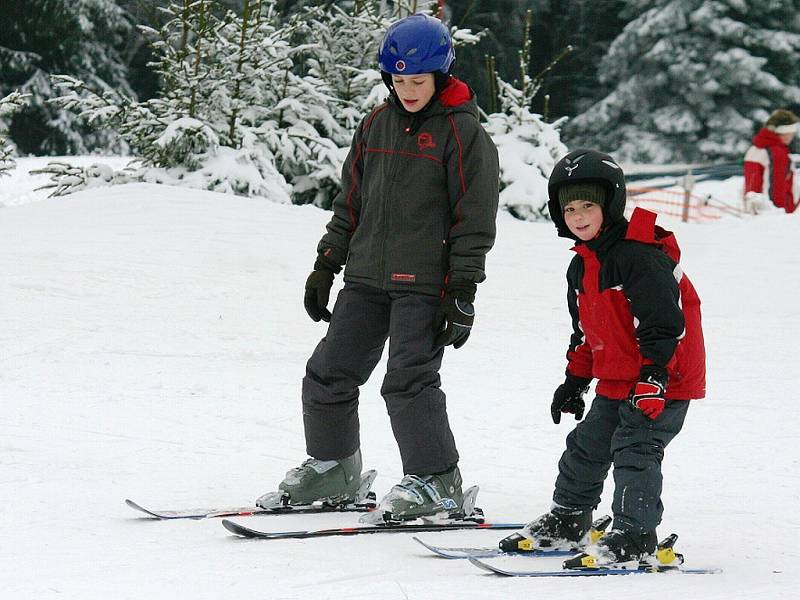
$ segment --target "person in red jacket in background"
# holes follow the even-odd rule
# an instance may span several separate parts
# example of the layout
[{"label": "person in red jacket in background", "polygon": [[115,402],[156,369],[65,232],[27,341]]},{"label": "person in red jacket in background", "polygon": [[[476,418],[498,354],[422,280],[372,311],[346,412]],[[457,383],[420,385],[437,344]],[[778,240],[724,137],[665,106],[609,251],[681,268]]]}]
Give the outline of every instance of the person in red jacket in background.
[{"label": "person in red jacket in background", "polygon": [[[624,216],[626,193],[623,171],[612,157],[593,150],[577,149],[557,162],[549,179],[549,211],[560,236],[575,240],[574,256],[567,270],[567,302],[573,325],[568,351],[565,381],[555,391],[550,409],[553,422],[559,424],[562,413],[572,413],[580,422],[585,409],[584,396],[593,378],[597,380],[595,397],[586,416],[567,437],[565,450],[560,459],[551,510],[500,542],[503,551],[556,549],[580,552],[564,563],[565,568],[639,567],[640,561],[652,561],[657,546],[656,529],[663,515],[661,464],[666,446],[680,432],[691,400],[705,397],[705,354],[699,296],[679,265],[680,252],[673,234],[655,225],[656,214],[636,207],[629,221]],[[599,505],[605,478],[614,464],[613,527],[598,538],[592,526],[592,511]]]},{"label": "person in red jacket in background", "polygon": [[793,186],[794,174],[789,156],[790,152],[789,146],[800,125],[800,119],[792,111],[779,109],[773,112],[765,124],[753,138],[753,144],[746,153],[744,160],[744,196],[746,208],[755,211],[762,200],[768,198],[777,208],[782,208],[788,213],[795,212],[799,202],[794,197]]}]

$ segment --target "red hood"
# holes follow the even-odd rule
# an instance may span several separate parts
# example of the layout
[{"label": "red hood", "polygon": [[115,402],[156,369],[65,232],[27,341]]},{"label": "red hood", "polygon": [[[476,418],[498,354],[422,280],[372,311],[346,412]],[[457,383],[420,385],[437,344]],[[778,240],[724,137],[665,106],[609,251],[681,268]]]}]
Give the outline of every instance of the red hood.
[{"label": "red hood", "polygon": [[762,128],[753,138],[753,145],[760,148],[765,148],[775,146],[786,146],[780,138],[777,133],[766,128]]},{"label": "red hood", "polygon": [[441,104],[447,107],[452,107],[461,105],[469,101],[472,97],[472,93],[469,87],[462,81],[454,77],[450,77],[448,84],[439,95],[439,100]]},{"label": "red hood", "polygon": [[680,258],[680,249],[673,233],[655,224],[657,214],[650,211],[637,207],[634,210],[629,222],[625,239],[633,240],[657,246],[663,250],[672,260],[678,263]]}]

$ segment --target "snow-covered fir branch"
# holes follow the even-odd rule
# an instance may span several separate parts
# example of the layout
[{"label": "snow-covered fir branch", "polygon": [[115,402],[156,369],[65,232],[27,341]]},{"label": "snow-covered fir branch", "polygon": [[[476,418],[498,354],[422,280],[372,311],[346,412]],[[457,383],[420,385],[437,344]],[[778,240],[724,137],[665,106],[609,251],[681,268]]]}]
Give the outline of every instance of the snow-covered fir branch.
[{"label": "snow-covered fir branch", "polygon": [[74,166],[66,162],[60,161],[52,161],[42,168],[29,171],[30,175],[44,174],[50,176],[50,182],[35,190],[50,190],[49,197],[61,196],[90,188],[106,186],[118,183],[126,183],[140,179],[132,168],[116,172],[107,165],[99,163],[83,167]]},{"label": "snow-covered fir branch", "polygon": [[6,175],[16,164],[13,158],[16,152],[15,148],[8,138],[8,121],[13,114],[25,106],[29,102],[30,95],[15,91],[0,99],[0,176]]}]

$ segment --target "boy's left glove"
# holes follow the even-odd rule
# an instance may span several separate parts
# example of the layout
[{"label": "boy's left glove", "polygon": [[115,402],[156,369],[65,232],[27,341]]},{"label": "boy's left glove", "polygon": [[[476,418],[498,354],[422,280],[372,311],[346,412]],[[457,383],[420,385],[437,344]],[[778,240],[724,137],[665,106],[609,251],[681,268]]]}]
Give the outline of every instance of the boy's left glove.
[{"label": "boy's left glove", "polygon": [[583,397],[588,390],[592,379],[578,377],[567,372],[565,380],[555,391],[551,405],[551,415],[554,423],[559,425],[561,418],[561,413],[571,413],[575,415],[575,420],[580,421],[583,416],[585,408],[585,403]]},{"label": "boy's left glove", "polygon": [[657,419],[664,409],[665,403],[665,392],[668,381],[668,373],[664,368],[653,365],[646,365],[641,368],[639,380],[634,387],[628,400],[631,405],[652,420]]},{"label": "boy's left glove", "polygon": [[473,304],[477,287],[475,283],[470,281],[457,279],[448,283],[445,290],[445,294],[435,315],[434,328],[438,334],[435,341],[436,346],[443,346],[452,345],[457,349],[464,345],[469,337],[474,320],[475,312]]}]

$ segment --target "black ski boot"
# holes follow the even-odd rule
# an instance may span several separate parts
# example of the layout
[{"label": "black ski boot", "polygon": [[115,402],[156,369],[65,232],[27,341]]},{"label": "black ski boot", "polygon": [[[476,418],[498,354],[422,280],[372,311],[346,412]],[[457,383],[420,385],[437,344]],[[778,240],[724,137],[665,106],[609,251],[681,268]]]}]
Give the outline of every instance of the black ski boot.
[{"label": "black ski boot", "polygon": [[626,530],[613,529],[606,533],[595,543],[586,547],[585,551],[563,562],[564,569],[585,568],[624,568],[637,569],[642,561],[656,552],[657,540],[655,532],[639,533]]},{"label": "black ski boot", "polygon": [[554,507],[551,511],[528,523],[523,529],[508,536],[499,542],[500,550],[506,552],[529,552],[543,550],[577,550],[594,541],[610,523],[610,517],[603,517],[593,524],[591,518],[591,511],[558,507]]}]

